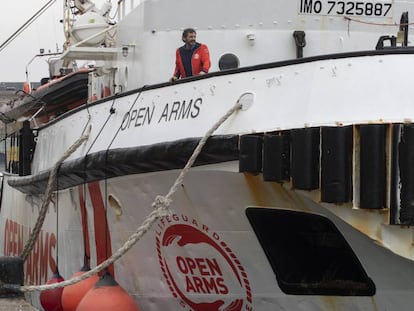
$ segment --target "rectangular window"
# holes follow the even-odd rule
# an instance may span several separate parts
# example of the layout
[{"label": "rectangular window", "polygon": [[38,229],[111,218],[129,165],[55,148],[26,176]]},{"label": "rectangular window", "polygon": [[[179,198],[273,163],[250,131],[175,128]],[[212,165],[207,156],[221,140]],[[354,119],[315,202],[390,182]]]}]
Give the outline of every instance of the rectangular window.
[{"label": "rectangular window", "polygon": [[306,295],[366,296],[372,296],[376,293],[373,281],[369,278],[353,250],[331,220],[321,215],[297,211],[266,208],[246,208],[246,214],[271,265],[281,290],[287,294]]}]

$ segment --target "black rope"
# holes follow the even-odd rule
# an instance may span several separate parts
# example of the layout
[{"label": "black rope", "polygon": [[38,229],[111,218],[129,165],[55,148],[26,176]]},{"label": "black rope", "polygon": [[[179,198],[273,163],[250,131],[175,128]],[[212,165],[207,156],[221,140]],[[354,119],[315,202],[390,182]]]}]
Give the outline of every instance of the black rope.
[{"label": "black rope", "polygon": [[115,108],[113,108],[115,103],[115,98],[114,98],[111,106],[109,110],[109,114],[107,118],[101,128],[97,134],[95,138],[92,142],[90,146],[85,155],[85,156],[88,154],[95,143],[100,136],[103,130],[106,126],[108,122],[111,117],[115,112]]},{"label": "black rope", "polygon": [[[132,110],[139,98],[146,88],[146,85],[144,85],[141,89],[137,95],[137,97],[135,99],[128,112],[128,116],[130,114]],[[107,148],[106,152],[107,154],[112,144],[119,133],[120,129],[121,130],[124,120],[125,119],[123,119],[117,131],[111,141]]]},{"label": "black rope", "polygon": [[15,39],[28,27],[39,17],[57,0],[50,0],[20,27],[8,38],[0,45],[0,52],[6,47]]},{"label": "black rope", "polygon": [[56,271],[58,271],[59,261],[59,174],[60,166],[59,168],[56,177],[56,221],[56,265]]}]

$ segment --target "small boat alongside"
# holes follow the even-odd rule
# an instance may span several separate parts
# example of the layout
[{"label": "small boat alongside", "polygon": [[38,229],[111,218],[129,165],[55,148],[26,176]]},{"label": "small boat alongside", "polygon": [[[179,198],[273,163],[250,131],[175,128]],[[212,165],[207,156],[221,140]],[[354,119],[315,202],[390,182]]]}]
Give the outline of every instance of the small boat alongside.
[{"label": "small boat alongside", "polygon": [[73,109],[83,104],[87,101],[88,89],[88,75],[93,70],[87,69],[83,69],[64,76],[50,80],[37,88],[33,92],[27,93],[21,92],[22,94],[18,99],[11,101],[2,108],[4,110],[0,116],[1,121],[6,124],[31,118],[31,117],[38,118],[43,117],[43,119],[37,121],[43,124],[65,112]]}]

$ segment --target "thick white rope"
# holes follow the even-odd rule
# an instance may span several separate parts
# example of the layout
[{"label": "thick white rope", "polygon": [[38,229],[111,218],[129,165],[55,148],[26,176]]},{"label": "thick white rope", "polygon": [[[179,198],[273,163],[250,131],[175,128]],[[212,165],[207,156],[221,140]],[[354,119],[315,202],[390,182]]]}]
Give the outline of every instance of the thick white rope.
[{"label": "thick white rope", "polygon": [[49,177],[47,186],[45,192],[45,196],[38,216],[37,221],[33,229],[29,239],[26,243],[21,255],[21,256],[25,262],[33,248],[43,225],[48,209],[50,203],[52,199],[52,194],[56,187],[56,181],[58,170],[61,165],[72,153],[76,151],[78,147],[82,145],[88,138],[90,133],[91,127],[89,126],[84,134],[68,148],[61,158],[57,161],[52,170]]},{"label": "thick white rope", "polygon": [[168,207],[172,201],[171,198],[176,191],[196,159],[208,139],[217,129],[223,123],[236,111],[242,108],[242,104],[240,102],[241,96],[235,105],[208,130],[198,144],[192,155],[169,191],[165,197],[161,196],[157,196],[152,204],[155,209],[149,214],[143,222],[121,247],[110,257],[96,267],[81,275],[71,279],[62,282],[45,285],[35,286],[23,286],[7,284],[2,285],[7,288],[22,292],[28,292],[49,290],[73,285],[88,278],[93,275],[98,273],[112,264],[132,248],[152,226],[158,219],[166,215],[168,211]]}]

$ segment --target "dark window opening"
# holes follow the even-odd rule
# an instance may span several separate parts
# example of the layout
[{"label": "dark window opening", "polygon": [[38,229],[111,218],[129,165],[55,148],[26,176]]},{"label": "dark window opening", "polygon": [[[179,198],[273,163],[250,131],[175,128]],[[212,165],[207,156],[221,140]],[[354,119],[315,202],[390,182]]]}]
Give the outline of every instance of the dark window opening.
[{"label": "dark window opening", "polygon": [[287,294],[314,295],[361,296],[373,296],[375,292],[375,285],[366,273],[353,250],[333,223],[327,218],[320,215],[296,211],[265,208],[246,208],[246,214],[271,265],[281,290]]}]

